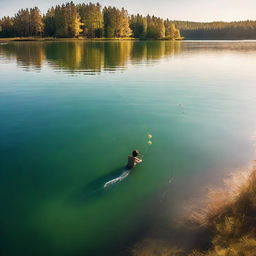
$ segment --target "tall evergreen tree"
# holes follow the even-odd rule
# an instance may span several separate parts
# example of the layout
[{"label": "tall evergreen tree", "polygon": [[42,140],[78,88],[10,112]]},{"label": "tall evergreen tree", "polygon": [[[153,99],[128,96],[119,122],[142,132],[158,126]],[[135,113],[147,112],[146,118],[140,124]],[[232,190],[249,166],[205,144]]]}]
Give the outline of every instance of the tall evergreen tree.
[{"label": "tall evergreen tree", "polygon": [[55,8],[54,17],[56,33],[55,34],[56,37],[68,37],[68,30],[67,19],[65,9],[66,8],[64,4],[61,6],[57,5]]},{"label": "tall evergreen tree", "polygon": [[158,17],[152,16],[152,17],[148,15],[146,18],[147,20],[147,38],[156,39],[160,39],[165,37],[165,28],[163,20],[160,18],[156,18]]},{"label": "tall evergreen tree", "polygon": [[14,20],[14,28],[17,34],[17,36],[30,36],[31,34],[31,28],[30,15],[30,11],[27,9],[20,9],[16,15],[15,13]]},{"label": "tall evergreen tree", "polygon": [[132,34],[134,38],[144,38],[146,37],[147,29],[147,22],[146,18],[141,15],[137,14],[136,16],[132,15],[130,19],[130,27],[132,31]]},{"label": "tall evergreen tree", "polygon": [[81,22],[81,18],[78,12],[76,5],[72,2],[66,4],[65,12],[65,16],[67,24],[68,30],[68,36],[71,37],[75,37],[79,36],[82,31],[81,26],[84,24]]},{"label": "tall evergreen tree", "polygon": [[180,38],[180,34],[179,30],[178,30],[173,22],[169,21],[169,19],[168,19],[164,22],[165,28],[165,32],[166,30],[165,37],[168,39],[178,39]]},{"label": "tall evergreen tree", "polygon": [[116,37],[121,37],[119,38],[126,37],[130,37],[132,33],[131,28],[130,30],[129,19],[128,12],[123,7],[122,9],[117,11],[117,22]]},{"label": "tall evergreen tree", "polygon": [[35,7],[31,9],[30,10],[30,32],[32,36],[37,36],[42,35],[42,34],[44,30],[44,26],[41,14],[39,9],[37,8],[39,7]]},{"label": "tall evergreen tree", "polygon": [[55,8],[53,7],[47,11],[46,16],[45,14],[43,18],[44,28],[44,35],[47,36],[56,36],[56,32],[55,15]]},{"label": "tall evergreen tree", "polygon": [[121,37],[119,38],[128,37],[131,35],[131,30],[129,26],[129,19],[127,11],[123,9],[121,10],[118,9],[114,7],[106,7],[103,9],[104,23],[104,32],[106,37],[108,38]]},{"label": "tall evergreen tree", "polygon": [[72,2],[71,2],[61,6],[56,6],[54,12],[54,17],[56,32],[56,36],[59,37],[77,37],[82,31],[81,27],[83,24],[81,20],[80,16],[74,3]]},{"label": "tall evergreen tree", "polygon": [[1,27],[0,31],[0,35],[3,36],[10,37],[15,36],[14,23],[14,19],[8,16],[4,16],[0,21],[0,27]]},{"label": "tall evergreen tree", "polygon": [[115,17],[116,9],[115,7],[106,7],[103,9],[104,25],[104,33],[105,37],[110,38],[116,37],[115,36],[115,29],[117,25],[116,26],[116,21]]},{"label": "tall evergreen tree", "polygon": [[103,15],[101,9],[101,7],[99,3],[95,4],[91,3],[87,4],[83,3],[84,4],[80,4],[77,6],[80,17],[83,24],[82,29],[83,29],[83,33],[85,36],[89,38],[102,37],[103,33]]}]

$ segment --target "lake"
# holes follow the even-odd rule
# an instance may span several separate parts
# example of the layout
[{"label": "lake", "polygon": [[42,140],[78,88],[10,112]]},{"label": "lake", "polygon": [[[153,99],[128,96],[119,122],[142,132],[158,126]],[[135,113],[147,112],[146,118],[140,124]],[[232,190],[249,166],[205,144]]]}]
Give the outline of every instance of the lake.
[{"label": "lake", "polygon": [[[182,42],[152,41],[91,42],[79,41],[58,42],[12,42],[0,45],[0,195],[1,202],[0,221],[0,254],[4,256],[41,256],[123,255],[133,244],[147,236],[151,227],[159,222],[169,232],[168,213],[174,219],[181,214],[182,205],[210,184],[217,184],[228,172],[247,165],[255,156],[254,137],[256,133],[256,41],[186,41]],[[144,156],[142,164],[138,166],[124,179],[104,188],[105,183],[121,175],[127,162],[127,157],[133,149],[139,149]],[[153,134],[152,145],[148,145],[148,134]],[[168,200],[160,200],[169,190]]]}]

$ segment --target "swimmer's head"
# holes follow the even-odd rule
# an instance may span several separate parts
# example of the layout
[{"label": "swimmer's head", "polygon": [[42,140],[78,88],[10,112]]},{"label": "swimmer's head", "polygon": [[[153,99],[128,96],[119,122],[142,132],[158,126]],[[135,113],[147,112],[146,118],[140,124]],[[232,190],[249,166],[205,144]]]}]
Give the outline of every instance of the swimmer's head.
[{"label": "swimmer's head", "polygon": [[134,156],[132,157],[137,157],[139,153],[139,151],[137,150],[133,150],[132,155]]}]

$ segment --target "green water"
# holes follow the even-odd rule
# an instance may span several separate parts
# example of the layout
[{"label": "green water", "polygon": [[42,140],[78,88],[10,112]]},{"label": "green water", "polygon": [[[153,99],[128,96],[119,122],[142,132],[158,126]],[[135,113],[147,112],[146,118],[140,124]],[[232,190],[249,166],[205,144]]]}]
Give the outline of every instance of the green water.
[{"label": "green water", "polygon": [[[170,179],[183,181],[172,196],[178,199],[189,183],[196,191],[199,185],[192,182],[196,177],[207,176],[211,180],[214,176],[245,165],[254,158],[253,137],[256,131],[256,42],[129,42],[29,42],[2,44],[0,48],[0,195],[1,202],[0,219],[0,254],[5,256],[56,255],[78,256],[83,255],[118,255],[143,236],[142,230],[152,225],[152,213],[155,209],[149,207],[164,187],[168,186]],[[106,189],[102,189],[104,182],[119,175],[126,162],[128,153],[135,148],[144,151],[147,147],[146,135],[153,134],[153,144],[145,156],[143,164],[137,167],[125,180]]]}]

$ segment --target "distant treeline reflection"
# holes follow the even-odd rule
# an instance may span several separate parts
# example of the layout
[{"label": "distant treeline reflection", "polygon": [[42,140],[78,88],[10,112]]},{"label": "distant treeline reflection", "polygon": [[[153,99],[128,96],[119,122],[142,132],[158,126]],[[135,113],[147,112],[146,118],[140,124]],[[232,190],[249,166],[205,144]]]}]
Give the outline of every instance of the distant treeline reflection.
[{"label": "distant treeline reflection", "polygon": [[63,70],[70,73],[81,72],[87,72],[92,73],[104,71],[111,71],[123,69],[130,63],[136,64],[153,62],[158,60],[165,56],[169,56],[181,52],[181,42],[155,41],[140,42],[126,41],[121,42],[51,42],[47,43],[43,42],[32,43],[28,42],[12,43],[0,46],[0,55],[8,59],[16,58],[17,62],[17,65],[29,70],[32,69],[40,70],[45,61],[55,70]]}]

